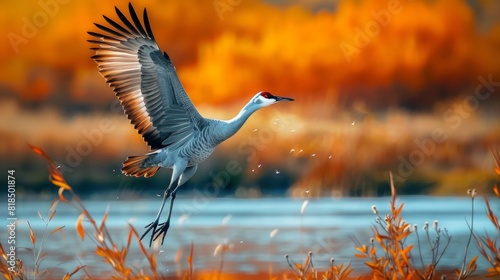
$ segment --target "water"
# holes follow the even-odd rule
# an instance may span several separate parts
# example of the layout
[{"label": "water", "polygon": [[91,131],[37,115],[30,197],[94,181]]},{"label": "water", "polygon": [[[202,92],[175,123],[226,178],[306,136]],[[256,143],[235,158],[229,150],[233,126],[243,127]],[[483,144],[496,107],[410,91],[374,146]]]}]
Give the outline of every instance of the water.
[{"label": "water", "polygon": [[[315,268],[327,268],[330,258],[335,258],[336,263],[351,262],[356,270],[366,270],[362,260],[354,258],[355,251],[353,237],[368,246],[375,219],[371,206],[376,205],[381,217],[388,213],[389,198],[334,198],[310,199],[304,208],[304,199],[276,198],[248,199],[198,197],[178,197],[175,204],[171,227],[163,245],[155,250],[161,272],[174,274],[187,268],[187,258],[192,241],[194,245],[194,269],[219,269],[223,253],[223,271],[241,272],[276,271],[289,269],[283,255],[288,254],[294,261],[302,263],[308,252],[312,251]],[[403,217],[409,224],[417,224],[421,235],[423,224],[428,221],[431,229],[434,220],[439,220],[439,227],[445,227],[453,238],[440,263],[440,268],[458,268],[461,264],[469,232],[466,220],[470,222],[471,213],[470,198],[430,197],[401,197],[399,201],[405,203]],[[90,230],[82,243],[76,232],[75,225],[79,213],[67,205],[59,204],[54,218],[49,225],[49,232],[60,226],[66,226],[64,230],[49,236],[43,250],[49,254],[40,267],[49,270],[52,275],[60,275],[73,270],[78,264],[86,264],[91,275],[106,275],[109,268],[95,253],[95,246],[90,237]],[[151,200],[83,201],[95,219],[99,222],[105,212],[109,210],[109,217],[106,224],[116,244],[125,246],[131,223],[141,235],[145,226],[154,218],[161,199],[157,197]],[[22,258],[27,266],[33,265],[33,255],[26,221],[30,222],[37,235],[37,246],[41,241],[45,226],[36,212],[40,210],[45,217],[51,202],[17,202],[17,215],[19,222],[16,235],[18,247],[17,256]],[[475,230],[479,233],[488,232],[494,236],[494,229],[484,213],[484,202],[481,198],[476,200]],[[128,261],[136,267],[147,267],[147,262],[141,255],[137,245],[133,245]],[[429,263],[428,242],[422,242],[424,262]],[[228,249],[214,256],[214,251],[218,244],[226,244]],[[479,255],[473,239],[468,256]],[[478,261],[480,271],[486,269],[486,262],[481,256]],[[500,207],[496,199],[492,199],[492,208],[499,213]],[[2,244],[6,247],[6,239],[2,238]],[[415,244],[415,240],[410,238],[409,242]]]}]

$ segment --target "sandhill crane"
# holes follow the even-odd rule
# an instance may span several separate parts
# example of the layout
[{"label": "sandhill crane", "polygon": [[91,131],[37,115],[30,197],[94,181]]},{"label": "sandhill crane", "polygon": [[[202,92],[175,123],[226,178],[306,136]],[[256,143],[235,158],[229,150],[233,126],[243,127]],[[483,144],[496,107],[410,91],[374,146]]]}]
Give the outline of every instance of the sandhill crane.
[{"label": "sandhill crane", "polygon": [[[131,3],[128,5],[131,21],[115,6],[116,14],[122,23],[118,23],[103,15],[108,25],[94,24],[101,32],[87,32],[96,39],[88,40],[93,45],[92,50],[96,52],[91,58],[97,63],[99,71],[116,95],[131,123],[152,150],[149,154],[128,157],[123,164],[122,174],[138,177],[152,177],[160,167],[173,169],[170,182],[164,193],[158,213],[153,222],[146,226],[146,232],[141,236],[141,241],[151,230],[150,247],[152,242],[162,236],[161,243],[162,245],[169,226],[174,201],[178,188],[191,178],[197,169],[198,164],[207,158],[219,144],[234,135],[252,114],[259,109],[281,101],[293,101],[292,98],[276,96],[264,91],[258,92],[243,108],[238,115],[229,120],[217,120],[202,117],[191,102],[179,80],[174,67],[167,53],[161,53],[152,31],[145,8],[143,14],[143,25],[139,19]],[[168,197],[170,201],[167,219],[164,223],[158,223]]]}]

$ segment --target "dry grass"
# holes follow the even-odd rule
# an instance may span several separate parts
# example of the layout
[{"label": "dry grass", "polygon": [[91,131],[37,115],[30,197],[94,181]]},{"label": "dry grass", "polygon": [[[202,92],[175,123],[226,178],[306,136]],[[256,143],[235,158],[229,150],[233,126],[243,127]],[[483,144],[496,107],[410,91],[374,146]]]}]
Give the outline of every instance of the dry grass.
[{"label": "dry grass", "polygon": [[[497,216],[491,208],[489,201],[485,196],[486,211],[488,218],[496,229],[496,237],[492,237],[487,234],[483,236],[476,234],[474,236],[477,245],[482,256],[490,263],[491,267],[487,269],[487,276],[500,276],[500,247],[497,243],[498,239],[500,236],[500,224]],[[497,164],[495,168],[495,172],[500,178],[500,154],[498,149],[496,150],[492,150],[493,155]],[[498,185],[495,185],[493,188],[495,194],[497,198],[500,198],[500,191]]]},{"label": "dry grass", "polygon": [[[437,267],[443,255],[451,241],[451,237],[445,228],[439,228],[438,222],[434,220],[431,230],[428,223],[424,224],[423,229],[425,236],[420,238],[416,224],[412,226],[403,219],[402,212],[404,207],[404,203],[398,203],[395,189],[391,174],[390,178],[391,188],[390,212],[383,217],[379,213],[375,205],[371,208],[376,216],[376,226],[373,226],[374,236],[371,240],[371,244],[367,246],[356,241],[356,249],[360,252],[354,256],[358,258],[366,259],[365,265],[370,268],[373,279],[436,279]],[[476,262],[477,256],[472,258],[466,265],[469,242],[465,246],[464,260],[461,268],[456,270],[457,279],[464,279],[470,276],[477,268]],[[423,243],[427,243],[431,256],[431,260],[429,264],[424,264],[421,247]],[[407,244],[407,238],[414,233],[417,239],[417,248],[412,244]],[[473,202],[475,195],[475,190],[469,192]],[[473,229],[471,224],[470,230],[472,237]]]},{"label": "dry grass", "polygon": [[[136,230],[130,225],[126,245],[118,245],[109,233],[106,224],[107,212],[98,224],[78,196],[68,184],[53,162],[41,149],[30,146],[33,151],[47,160],[48,164],[50,181],[59,188],[59,199],[53,202],[46,217],[39,215],[45,225],[45,230],[40,240],[28,222],[34,262],[34,267],[25,267],[21,259],[16,259],[16,271],[9,270],[5,249],[0,245],[0,273],[7,279],[54,279],[39,267],[46,255],[43,251],[43,246],[49,237],[64,227],[49,230],[49,224],[56,214],[56,207],[59,202],[68,204],[81,213],[76,222],[76,232],[81,239],[90,238],[95,245],[95,255],[108,265],[112,279],[269,279],[332,280],[353,279],[351,264],[336,264],[332,258],[328,269],[317,269],[313,263],[312,253],[308,253],[304,263],[296,263],[286,255],[286,261],[290,267],[289,271],[273,273],[242,274],[222,273],[222,263],[217,270],[198,271],[193,267],[194,245],[191,244],[190,252],[186,259],[188,268],[180,273],[180,277],[163,275],[159,273],[154,251],[147,250],[143,245]],[[430,228],[428,223],[423,227],[424,235],[420,236],[416,225],[412,226],[403,219],[404,203],[399,203],[391,173],[391,186],[390,213],[383,216],[379,213],[376,206],[371,207],[376,217],[376,223],[373,227],[373,237],[370,245],[364,245],[355,239],[356,249],[360,252],[354,257],[364,259],[370,273],[363,272],[357,279],[440,279],[447,278],[437,267],[451,240],[446,229],[439,228],[436,220]],[[464,249],[463,263],[456,269],[454,279],[463,279],[470,278],[477,268],[476,263],[478,256],[468,258],[467,253],[473,237],[481,254],[491,265],[483,275],[494,277],[500,275],[500,248],[497,244],[497,240],[500,236],[500,224],[497,216],[491,208],[486,197],[487,216],[497,230],[498,236],[481,235],[474,232],[474,200],[476,196],[476,190],[469,190],[468,194],[471,198],[471,208],[470,237]],[[84,264],[63,275],[63,279],[102,279],[91,275]],[[147,262],[147,266],[139,267],[131,264],[129,258],[133,242],[137,244],[143,257]],[[430,249],[431,258],[429,263],[424,263],[421,247],[427,245]],[[497,163],[495,173],[500,176],[500,158],[497,150],[493,154]],[[414,233],[417,239],[417,244],[407,244],[407,238]],[[494,192],[500,198],[499,188],[495,185]],[[84,228],[83,221],[91,225]]]},{"label": "dry grass", "polygon": [[[325,271],[321,272],[316,269],[313,264],[312,258],[312,254],[313,253],[309,252],[303,264],[297,263],[291,261],[288,255],[285,255],[286,260],[290,267],[292,272],[292,278],[303,280],[315,280],[319,279],[328,280],[337,280],[348,279],[349,275],[353,270],[350,266],[350,264],[344,266],[344,264],[336,265],[333,258],[330,261],[330,267]],[[288,273],[283,274],[283,279],[290,279]]]}]

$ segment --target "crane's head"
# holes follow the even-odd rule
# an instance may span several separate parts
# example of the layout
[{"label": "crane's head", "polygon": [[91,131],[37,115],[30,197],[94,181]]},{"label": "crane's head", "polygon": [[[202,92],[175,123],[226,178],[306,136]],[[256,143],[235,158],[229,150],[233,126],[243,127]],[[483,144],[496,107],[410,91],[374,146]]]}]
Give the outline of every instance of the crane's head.
[{"label": "crane's head", "polygon": [[294,99],[293,98],[283,97],[273,95],[268,92],[263,91],[259,92],[251,99],[250,104],[259,108],[265,107],[278,102],[283,101],[294,101]]}]

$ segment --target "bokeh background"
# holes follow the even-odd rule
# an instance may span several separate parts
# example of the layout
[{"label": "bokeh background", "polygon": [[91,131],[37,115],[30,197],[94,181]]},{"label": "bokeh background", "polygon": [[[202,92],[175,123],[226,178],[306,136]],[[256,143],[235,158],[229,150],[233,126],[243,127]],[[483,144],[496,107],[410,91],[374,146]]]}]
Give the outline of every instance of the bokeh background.
[{"label": "bokeh background", "polygon": [[[186,90],[201,113],[206,117],[228,119],[234,116],[255,92],[262,90],[295,98],[296,102],[277,105],[257,112],[236,136],[226,142],[202,165],[187,187],[208,190],[211,194],[244,197],[279,196],[368,196],[388,194],[387,173],[392,170],[400,194],[464,195],[466,189],[473,187],[485,191],[494,179],[492,149],[497,151],[500,140],[500,23],[500,1],[394,1],[323,1],[232,0],[132,1],[137,10],[147,7],[155,36],[160,47],[170,55]],[[0,110],[3,119],[0,125],[0,153],[2,170],[16,168],[18,179],[17,192],[22,195],[53,196],[55,189],[47,181],[45,163],[28,149],[26,143],[41,147],[55,160],[74,189],[83,196],[137,197],[148,191],[160,193],[168,183],[170,173],[164,169],[151,179],[128,178],[120,174],[121,163],[127,156],[148,152],[148,148],[133,129],[90,57],[87,31],[97,31],[92,22],[103,23],[102,13],[116,20],[114,5],[126,11],[128,1],[27,0],[1,2],[0,32],[5,37],[0,43]]]}]

